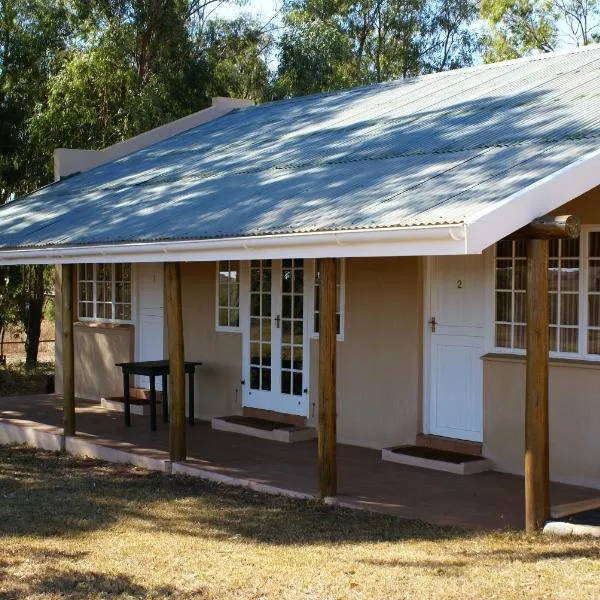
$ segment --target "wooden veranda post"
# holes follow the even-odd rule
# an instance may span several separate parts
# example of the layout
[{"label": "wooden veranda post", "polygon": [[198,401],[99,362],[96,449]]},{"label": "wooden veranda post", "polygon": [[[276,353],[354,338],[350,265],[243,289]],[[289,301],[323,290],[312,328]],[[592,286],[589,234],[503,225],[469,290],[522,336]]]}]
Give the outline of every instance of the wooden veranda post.
[{"label": "wooden veranda post", "polygon": [[542,528],[549,515],[549,432],[548,409],[548,353],[549,349],[548,278],[548,239],[529,239],[528,243],[527,262],[527,342],[525,432],[525,503],[526,531],[534,531]]},{"label": "wooden veranda post", "polygon": [[185,375],[181,285],[180,264],[176,262],[165,262],[164,267],[165,305],[168,345],[169,371],[169,387],[168,394],[171,403],[169,427],[169,440],[170,460],[175,461],[181,461],[186,459],[185,390]]},{"label": "wooden veranda post", "polygon": [[74,266],[69,264],[61,266],[61,284],[62,322],[62,365],[63,387],[63,430],[64,436],[75,436],[75,401],[74,378],[74,370],[73,307],[73,296]]},{"label": "wooden veranda post", "polygon": [[525,418],[525,514],[526,530],[530,532],[541,529],[550,515],[549,482],[549,426],[548,393],[549,317],[548,284],[548,271],[549,239],[579,237],[580,221],[571,215],[562,217],[546,217],[536,220],[514,235],[528,240],[527,263],[527,344]]},{"label": "wooden veranda post", "polygon": [[337,492],[336,433],[336,361],[337,307],[337,261],[331,257],[319,260],[320,270],[319,297],[319,416],[318,439],[319,488],[321,498],[335,496]]}]

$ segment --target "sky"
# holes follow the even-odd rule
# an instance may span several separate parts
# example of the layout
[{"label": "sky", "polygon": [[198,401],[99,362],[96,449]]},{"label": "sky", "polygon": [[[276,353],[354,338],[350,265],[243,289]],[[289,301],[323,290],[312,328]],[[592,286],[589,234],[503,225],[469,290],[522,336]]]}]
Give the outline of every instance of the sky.
[{"label": "sky", "polygon": [[241,6],[231,3],[223,2],[214,12],[211,17],[230,19],[245,13],[249,13],[255,16],[262,22],[266,22],[272,19],[276,21],[279,15],[279,11],[281,7],[281,0],[247,0],[247,2]]}]

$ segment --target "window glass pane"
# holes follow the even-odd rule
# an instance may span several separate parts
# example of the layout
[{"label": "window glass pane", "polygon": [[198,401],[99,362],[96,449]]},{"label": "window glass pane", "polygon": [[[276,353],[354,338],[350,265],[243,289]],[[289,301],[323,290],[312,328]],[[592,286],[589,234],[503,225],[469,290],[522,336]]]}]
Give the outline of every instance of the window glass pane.
[{"label": "window glass pane", "polygon": [[589,256],[592,258],[600,258],[600,232],[591,232],[589,235]]},{"label": "window glass pane", "polygon": [[573,260],[570,259],[561,261],[561,269],[560,273],[561,283],[560,287],[562,291],[578,291],[579,287],[579,260]]},{"label": "window glass pane", "polygon": [[588,287],[589,291],[596,291],[600,292],[600,260],[590,260],[588,270]]},{"label": "window glass pane", "polygon": [[600,354],[600,330],[588,330],[588,353],[593,354]]},{"label": "window glass pane", "polygon": [[497,260],[496,265],[496,290],[512,290],[512,268],[513,260]]},{"label": "window glass pane", "polygon": [[514,299],[514,319],[516,323],[526,323],[526,294],[523,292],[515,292]]},{"label": "window glass pane", "polygon": [[512,258],[513,252],[513,243],[507,240],[503,240],[497,243],[496,250],[496,255],[499,259],[501,257]]},{"label": "window glass pane", "polygon": [[561,257],[579,257],[580,241],[579,239],[564,239],[560,241],[561,248],[560,249]]},{"label": "window glass pane", "polygon": [[512,294],[509,292],[496,292],[496,321],[506,322],[510,322],[512,319]]},{"label": "window glass pane", "polygon": [[526,325],[514,325],[514,348],[522,349],[526,348]]},{"label": "window glass pane", "polygon": [[511,325],[497,324],[496,327],[496,346],[500,347],[511,348]]},{"label": "window glass pane", "polygon": [[516,290],[526,290],[527,264],[526,260],[519,259],[515,261],[515,280],[514,285]]},{"label": "window glass pane", "polygon": [[578,350],[578,329],[574,328],[560,328],[560,352],[576,353]]},{"label": "window glass pane", "polygon": [[549,259],[548,286],[549,291],[557,291],[559,288],[559,263],[557,259]]},{"label": "window glass pane", "polygon": [[558,294],[554,293],[549,293],[549,323],[556,325],[558,322]]},{"label": "window glass pane", "polygon": [[578,325],[578,294],[561,294],[560,299],[561,314],[560,319],[561,325]]},{"label": "window glass pane", "polygon": [[518,258],[526,258],[527,256],[527,242],[524,240],[518,240],[514,242],[515,250],[515,257]]},{"label": "window glass pane", "polygon": [[600,326],[600,295],[593,294],[588,297],[588,326],[596,326],[596,327]]},{"label": "window glass pane", "polygon": [[550,327],[549,330],[549,350],[552,351],[557,351],[558,347],[558,328],[556,327]]}]

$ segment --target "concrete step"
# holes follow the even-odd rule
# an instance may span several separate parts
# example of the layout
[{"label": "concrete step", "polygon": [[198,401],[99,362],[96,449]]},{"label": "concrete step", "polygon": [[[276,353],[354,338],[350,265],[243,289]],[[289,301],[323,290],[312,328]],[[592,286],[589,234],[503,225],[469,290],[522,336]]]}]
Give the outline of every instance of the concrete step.
[{"label": "concrete step", "polygon": [[399,447],[386,448],[382,450],[382,459],[388,461],[406,465],[441,471],[462,475],[467,475],[484,472],[493,469],[493,464],[491,460],[485,458],[472,455],[418,446],[397,446]]},{"label": "concrete step", "polygon": [[231,416],[212,418],[211,425],[213,429],[246,435],[264,439],[288,443],[300,442],[315,439],[317,434],[315,429],[311,427],[291,425],[287,423],[280,423],[249,417],[235,415]]},{"label": "concrete step", "polygon": [[418,434],[416,438],[416,446],[434,448],[440,450],[481,456],[482,452],[482,443],[427,434]]}]

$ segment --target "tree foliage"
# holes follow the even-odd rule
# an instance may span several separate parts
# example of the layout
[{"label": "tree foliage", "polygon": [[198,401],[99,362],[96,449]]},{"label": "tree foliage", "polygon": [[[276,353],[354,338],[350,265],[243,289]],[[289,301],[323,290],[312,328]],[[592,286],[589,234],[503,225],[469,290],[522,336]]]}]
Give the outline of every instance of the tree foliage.
[{"label": "tree foliage", "polygon": [[275,87],[276,95],[294,95],[354,85],[385,81],[390,79],[453,68],[471,64],[477,38],[470,27],[479,12],[475,0],[287,0],[285,21],[286,29],[279,42],[279,67]]}]

